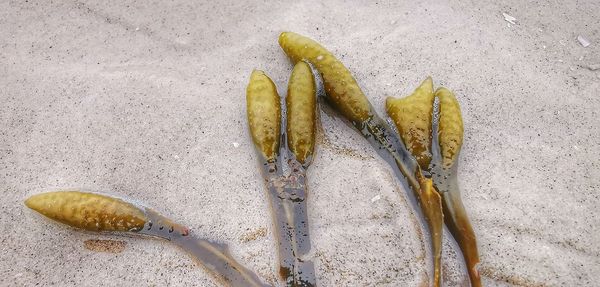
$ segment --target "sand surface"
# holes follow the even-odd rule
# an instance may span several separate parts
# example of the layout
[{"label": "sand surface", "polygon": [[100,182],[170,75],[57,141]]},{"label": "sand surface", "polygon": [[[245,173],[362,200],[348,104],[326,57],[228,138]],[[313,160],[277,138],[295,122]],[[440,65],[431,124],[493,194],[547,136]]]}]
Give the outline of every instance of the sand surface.
[{"label": "sand surface", "polygon": [[[407,95],[427,76],[455,91],[462,106],[465,125],[465,142],[460,160],[460,186],[479,241],[483,279],[486,286],[594,286],[600,281],[600,70],[593,70],[600,65],[600,1],[487,2],[475,1],[282,1],[275,3],[257,1],[0,1],[0,286],[216,286],[212,278],[181,251],[164,241],[84,233],[46,220],[22,205],[27,196],[45,191],[72,187],[107,192],[136,199],[191,227],[199,236],[228,244],[235,257],[271,283],[275,280],[275,257],[266,194],[245,120],[245,86],[254,67],[267,71],[283,94],[292,67],[277,44],[277,34],[288,29],[321,41],[348,66],[379,113],[384,115],[384,97]],[[320,110],[322,128],[318,135],[317,157],[309,171],[309,212],[316,269],[320,286],[422,286],[429,275],[426,237],[405,191],[386,164],[362,138],[334,114]],[[444,286],[469,286],[450,241],[445,239]],[[592,43],[584,48],[575,38],[582,35]],[[515,25],[505,21],[502,12],[517,18]]]}]

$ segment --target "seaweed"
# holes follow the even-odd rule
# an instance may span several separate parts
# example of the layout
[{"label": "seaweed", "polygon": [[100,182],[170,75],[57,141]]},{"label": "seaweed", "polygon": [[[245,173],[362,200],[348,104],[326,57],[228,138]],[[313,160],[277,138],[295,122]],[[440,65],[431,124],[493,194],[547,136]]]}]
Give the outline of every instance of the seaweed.
[{"label": "seaweed", "polygon": [[315,140],[316,108],[315,82],[309,65],[300,61],[294,68],[289,81],[286,102],[287,117],[284,117],[283,123],[286,127],[286,132],[281,133],[281,121],[280,98],[273,82],[261,71],[253,71],[247,90],[247,108],[249,128],[258,153],[263,177],[267,186],[279,259],[279,276],[286,286],[316,286],[316,281],[313,262],[306,258],[311,248],[310,243],[306,200],[307,196],[306,171],[312,161]]},{"label": "seaweed", "polygon": [[168,240],[186,251],[193,257],[214,276],[228,286],[237,287],[254,286],[252,287],[268,286],[261,281],[257,275],[237,262],[228,251],[227,245],[213,242],[193,236],[188,228],[173,221],[153,210],[116,197],[95,193],[76,190],[43,193],[32,196],[25,201],[26,205],[30,208],[53,220],[66,224],[72,227],[98,232],[114,232],[126,234],[141,234]]},{"label": "seaweed", "polygon": [[[317,286],[315,268],[310,256],[311,248],[307,201],[307,170],[314,159],[317,91],[336,110],[374,147],[377,152],[393,169],[399,180],[412,191],[409,196],[422,215],[425,225],[429,232],[433,266],[433,286],[441,286],[441,260],[443,225],[445,224],[461,250],[472,286],[482,286],[477,267],[479,259],[475,234],[461,200],[457,176],[459,155],[463,140],[463,123],[459,103],[451,91],[442,87],[433,92],[433,80],[429,77],[410,95],[401,99],[390,98],[386,99],[386,110],[398,132],[377,114],[349,70],[331,53],[317,42],[295,33],[285,32],[279,36],[279,44],[295,65],[291,74],[285,99],[280,98],[274,83],[264,72],[257,70],[252,71],[246,93],[248,127],[256,149],[271,211],[278,256],[279,279],[286,286]],[[44,193],[32,196],[24,202],[27,206],[49,218],[73,227],[90,231],[139,234],[168,240],[186,251],[226,286],[268,286],[254,273],[236,261],[230,253],[226,245],[193,236],[188,228],[175,222],[153,210],[127,200],[101,194],[72,190]]]},{"label": "seaweed", "polygon": [[[457,140],[456,109],[457,105],[445,104],[449,99],[443,89],[436,92],[436,96],[440,97],[441,107],[439,139],[436,137],[432,146],[431,126],[433,117],[432,110],[432,81],[428,79],[407,99],[398,100],[388,99],[387,104],[395,118],[402,140],[398,138],[390,126],[376,113],[349,70],[330,52],[314,40],[292,32],[282,32],[279,37],[279,45],[293,62],[304,60],[310,62],[322,77],[326,101],[355,127],[358,132],[362,134],[378,153],[394,170],[398,178],[412,190],[412,200],[420,209],[429,230],[434,266],[434,286],[441,286],[441,253],[442,221],[444,221],[459,244],[465,258],[472,286],[480,286],[480,280],[475,266],[478,261],[477,247],[475,237],[461,202],[455,178],[456,160],[460,147]],[[411,109],[409,113],[399,112],[403,107]],[[462,142],[462,119],[460,125],[460,138]],[[439,157],[431,151],[441,150]],[[436,146],[439,140],[440,147]]]}]

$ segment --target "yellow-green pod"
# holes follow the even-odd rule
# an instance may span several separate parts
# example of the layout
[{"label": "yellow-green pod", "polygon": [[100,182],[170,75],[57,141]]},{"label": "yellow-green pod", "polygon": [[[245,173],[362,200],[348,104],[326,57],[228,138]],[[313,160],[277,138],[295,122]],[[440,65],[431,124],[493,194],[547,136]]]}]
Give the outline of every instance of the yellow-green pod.
[{"label": "yellow-green pod", "polygon": [[286,99],[287,115],[287,137],[289,149],[296,158],[301,164],[305,164],[313,154],[315,142],[316,112],[316,84],[310,67],[306,62],[300,61],[295,66],[290,77],[288,85],[288,91]]},{"label": "yellow-green pod", "polygon": [[317,42],[301,35],[291,32],[282,32],[279,37],[279,43],[284,51],[293,62],[297,62],[302,60],[306,60],[313,64],[317,70],[321,73],[326,93],[330,101],[338,111],[351,121],[355,123],[361,123],[367,120],[372,114],[370,105],[367,99],[348,69],[331,53]]},{"label": "yellow-green pod", "polygon": [[250,80],[246,92],[248,122],[253,141],[258,150],[260,151],[267,161],[272,161],[276,159],[280,143],[281,115],[280,99],[275,85],[269,77],[262,71],[254,70],[251,75]]},{"label": "yellow-green pod", "polygon": [[428,77],[411,95],[406,97],[397,99],[390,97],[386,98],[386,111],[395,124],[404,143],[408,150],[414,155],[422,169],[428,169],[431,159],[431,138],[433,106],[434,98],[433,83],[431,77]]},{"label": "yellow-green pod", "polygon": [[464,132],[461,112],[459,104],[453,93],[447,89],[442,87],[436,90],[435,96],[439,98],[440,111],[439,128],[439,143],[441,152],[443,169],[452,167],[457,160],[463,141],[463,132]]},{"label": "yellow-green pod", "polygon": [[90,193],[78,191],[59,191],[39,194],[32,196],[25,201],[26,206],[36,211],[49,218],[63,223],[73,227],[94,231],[138,231],[142,229],[147,221],[144,211],[130,203],[124,201],[120,199],[94,193]]}]

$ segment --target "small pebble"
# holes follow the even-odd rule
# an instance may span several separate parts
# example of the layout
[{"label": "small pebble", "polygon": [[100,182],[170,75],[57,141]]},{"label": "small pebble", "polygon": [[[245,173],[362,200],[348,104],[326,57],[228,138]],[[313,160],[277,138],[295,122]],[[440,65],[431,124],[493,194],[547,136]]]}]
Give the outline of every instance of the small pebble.
[{"label": "small pebble", "polygon": [[591,43],[585,38],[583,36],[579,35],[577,38],[577,39],[579,42],[584,48],[590,46]]},{"label": "small pebble", "polygon": [[[514,17],[506,13],[502,13],[503,17],[504,15],[504,20],[508,22],[513,25],[517,23],[514,21],[518,20]],[[509,26],[510,28],[510,25]]]},{"label": "small pebble", "polygon": [[373,203],[381,199],[381,196],[379,195],[374,196],[372,199],[371,197],[371,202]]}]

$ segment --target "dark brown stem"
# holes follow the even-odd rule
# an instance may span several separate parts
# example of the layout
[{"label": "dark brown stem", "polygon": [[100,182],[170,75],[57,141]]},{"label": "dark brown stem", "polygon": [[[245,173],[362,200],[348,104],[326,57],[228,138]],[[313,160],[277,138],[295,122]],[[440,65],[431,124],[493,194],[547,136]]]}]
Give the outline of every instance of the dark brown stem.
[{"label": "dark brown stem", "polygon": [[268,193],[272,214],[274,230],[278,245],[279,269],[280,278],[285,282],[286,286],[294,287],[299,286],[316,286],[316,280],[313,262],[305,259],[311,248],[309,236],[308,221],[306,201],[306,179],[305,170],[295,159],[289,159],[288,163],[291,170],[290,174],[286,176],[277,172],[276,163],[266,163],[263,172],[268,189]]},{"label": "dark brown stem", "polygon": [[433,184],[432,179],[423,176],[421,170],[419,170],[416,175],[420,185],[419,204],[420,202],[421,209],[425,216],[431,236],[432,254],[433,259],[434,275],[433,286],[437,287],[441,286],[441,254],[442,250],[443,220],[444,216],[442,210],[442,201],[438,191]]},{"label": "dark brown stem", "polygon": [[432,182],[431,178],[425,177],[415,158],[408,151],[403,143],[391,132],[391,128],[380,118],[374,114],[365,124],[355,124],[355,126],[367,139],[384,159],[389,163],[392,168],[397,167],[396,173],[399,179],[403,178],[413,192],[414,198],[410,198],[415,206],[419,206],[429,232],[434,272],[433,281],[435,287],[441,286],[441,260],[443,225],[443,218],[441,198],[438,192]]},{"label": "dark brown stem", "polygon": [[471,286],[476,287],[481,286],[481,279],[477,267],[479,261],[479,257],[477,247],[476,237],[461,199],[456,177],[455,173],[446,171],[440,176],[434,175],[434,181],[439,189],[442,196],[445,223],[454,238],[458,244],[460,248],[464,258],[467,271],[469,275]]},{"label": "dark brown stem", "polygon": [[441,151],[439,141],[439,101],[434,106],[434,114],[432,127],[433,133],[431,171],[433,182],[442,197],[442,202],[445,224],[460,248],[462,254],[464,259],[466,268],[470,281],[472,287],[480,287],[482,283],[477,267],[479,260],[476,237],[461,199],[457,176],[458,170],[458,162],[454,162],[452,166],[445,168],[442,164]]},{"label": "dark brown stem", "polygon": [[226,245],[214,243],[209,241],[191,236],[188,228],[178,224],[150,209],[145,209],[148,221],[142,230],[138,231],[138,233],[166,239],[172,242],[187,252],[214,276],[228,286],[237,287],[265,287],[270,285],[263,283],[256,274],[239,263],[231,256]]}]

